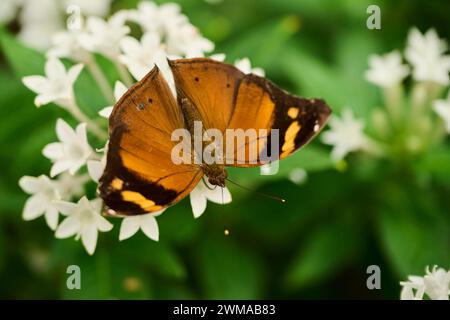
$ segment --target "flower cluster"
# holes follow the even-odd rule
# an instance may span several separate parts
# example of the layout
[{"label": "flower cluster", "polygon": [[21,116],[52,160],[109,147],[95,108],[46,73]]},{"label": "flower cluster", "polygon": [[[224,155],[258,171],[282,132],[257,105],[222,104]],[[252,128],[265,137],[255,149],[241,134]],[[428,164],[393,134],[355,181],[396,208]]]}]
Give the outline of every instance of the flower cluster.
[{"label": "flower cluster", "polygon": [[87,0],[3,0],[0,3],[0,24],[7,24],[16,18],[20,26],[20,31],[18,36],[23,42],[32,47],[38,49],[47,49],[51,44],[51,36],[56,32],[64,29],[64,14],[71,14],[80,11],[87,15],[103,17],[109,13],[112,0],[97,0],[95,1]]},{"label": "flower cluster", "polygon": [[445,269],[434,266],[431,272],[427,266],[426,270],[426,274],[424,277],[416,276],[409,276],[408,281],[400,282],[402,289],[400,298],[403,300],[422,300],[425,294],[432,300],[449,300],[450,292],[450,270],[446,271]]},{"label": "flower cluster", "polygon": [[[30,197],[26,202],[23,212],[23,218],[28,221],[43,216],[57,238],[74,237],[81,240],[87,252],[93,254],[96,246],[98,233],[110,231],[113,225],[102,216],[102,200],[98,198],[88,199],[85,193],[87,183],[97,183],[106,165],[107,120],[115,103],[135,81],[140,79],[157,64],[168,81],[173,87],[173,78],[166,58],[187,57],[202,57],[214,49],[214,45],[200,34],[176,4],[166,4],[158,6],[150,2],[141,2],[136,9],[118,11],[105,20],[95,15],[91,16],[76,15],[69,18],[67,28],[54,34],[51,46],[46,52],[45,76],[35,75],[22,78],[24,85],[37,94],[35,101],[37,107],[53,103],[67,111],[78,123],[75,128],[61,118],[56,122],[56,135],[59,141],[48,144],[43,150],[43,155],[53,163],[49,174],[36,177],[24,176],[18,183]],[[110,104],[99,110],[97,119],[90,118],[78,107],[73,87],[81,72],[88,72],[94,79],[102,93]],[[208,200],[220,204],[232,202],[228,189],[212,188],[200,182],[190,195],[194,218],[198,218],[205,211]],[[151,239],[158,241],[159,233],[156,218],[161,212],[124,218],[121,225],[119,239],[127,239],[140,230]],[[105,74],[96,61],[95,55],[103,55],[114,64],[120,76],[112,89]],[[263,74],[263,70],[251,68],[250,61],[245,58],[235,63],[243,72]],[[131,34],[130,21],[141,27],[142,35],[139,40]],[[62,58],[72,61],[73,65],[68,68],[61,62]],[[214,54],[211,58],[224,61],[225,54]],[[86,1],[66,1],[79,4]],[[59,221],[60,212],[65,220]]]},{"label": "flower cluster", "polygon": [[[364,131],[366,125],[362,119],[357,119],[349,108],[344,109],[341,118],[332,115],[330,123],[330,130],[322,135],[323,142],[333,146],[332,158],[337,161],[343,160],[348,153],[356,151],[362,151],[377,156],[391,156],[397,153],[412,154],[423,152],[430,143],[438,143],[443,141],[445,129],[450,134],[450,91],[446,100],[439,99],[442,92],[449,84],[450,56],[446,54],[447,44],[445,40],[439,38],[435,30],[431,29],[424,34],[414,28],[409,32],[407,44],[404,55],[409,64],[405,64],[400,51],[395,51],[382,55],[370,55],[369,60],[369,69],[365,74],[366,80],[380,87],[383,93],[385,108],[375,109],[372,115],[372,125],[375,133],[369,136]],[[414,81],[410,92],[411,98],[404,97],[406,91],[402,81],[411,75]],[[393,140],[400,144],[395,146],[390,145]],[[410,101],[410,106],[405,106],[404,101]],[[393,136],[404,138],[401,142]],[[406,126],[404,119],[410,119]],[[436,115],[444,121],[439,122]]]}]

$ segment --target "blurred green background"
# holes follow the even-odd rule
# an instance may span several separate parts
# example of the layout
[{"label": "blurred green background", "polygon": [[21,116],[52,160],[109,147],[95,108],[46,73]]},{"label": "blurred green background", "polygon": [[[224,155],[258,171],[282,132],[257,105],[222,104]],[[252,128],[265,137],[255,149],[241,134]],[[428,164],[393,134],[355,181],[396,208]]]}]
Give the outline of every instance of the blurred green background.
[{"label": "blurred green background", "polygon": [[[26,197],[17,184],[21,176],[48,173],[51,163],[41,155],[42,147],[55,139],[54,127],[57,116],[69,117],[56,107],[34,108],[34,94],[21,85],[20,78],[25,75],[43,73],[44,56],[25,47],[10,35],[18,28],[13,23],[1,31],[0,79],[0,298],[100,298],[190,299],[315,298],[398,299],[400,290],[399,282],[411,274],[423,274],[425,266],[435,264],[450,268],[450,147],[448,143],[425,158],[376,160],[362,155],[350,156],[345,167],[337,169],[329,157],[329,148],[316,141],[280,165],[281,173],[275,176],[261,176],[248,169],[231,170],[230,176],[263,192],[285,197],[285,205],[229,186],[234,198],[230,205],[221,206],[208,203],[207,212],[199,219],[194,221],[188,199],[176,205],[159,218],[160,242],[153,242],[140,233],[129,240],[118,242],[119,221],[114,221],[115,227],[109,234],[100,234],[96,252],[91,258],[74,239],[56,240],[42,218],[26,223],[20,217]],[[254,66],[265,68],[267,77],[285,89],[302,96],[325,98],[337,115],[344,106],[350,106],[358,116],[368,120],[370,111],[382,102],[379,89],[363,80],[369,54],[382,53],[396,49],[403,50],[409,28],[415,26],[424,31],[433,26],[442,38],[450,39],[449,1],[224,0],[216,5],[200,0],[178,1],[191,22],[216,44],[216,52],[225,52],[229,62],[248,56]],[[80,265],[82,272],[82,290],[66,290],[66,267],[72,264]],[[366,7],[377,3],[382,9],[382,30],[366,29]],[[381,290],[368,290],[366,268],[373,263],[381,267]],[[298,167],[308,170],[308,181],[300,186],[287,180],[288,171]],[[119,0],[113,2],[113,10],[136,7],[137,1]],[[91,114],[106,104],[93,98]],[[223,228],[230,229],[230,236],[224,236]]]}]

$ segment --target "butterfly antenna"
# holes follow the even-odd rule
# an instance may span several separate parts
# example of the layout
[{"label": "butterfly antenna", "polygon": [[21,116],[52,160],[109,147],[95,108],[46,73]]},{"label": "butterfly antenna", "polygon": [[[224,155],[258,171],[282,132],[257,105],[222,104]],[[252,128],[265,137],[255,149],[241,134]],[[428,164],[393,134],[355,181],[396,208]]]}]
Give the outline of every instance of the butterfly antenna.
[{"label": "butterfly antenna", "polygon": [[275,200],[279,202],[284,203],[286,202],[286,200],[280,197],[275,196],[267,194],[260,192],[257,191],[248,187],[243,186],[238,183],[227,178],[226,180],[235,185],[243,189],[248,191],[253,192],[258,195]]},{"label": "butterfly antenna", "polygon": [[[223,214],[224,210],[223,206],[222,208],[222,220],[224,223],[224,235],[227,236],[231,233],[230,232],[228,228],[227,229],[226,224],[224,220],[225,220],[225,215]],[[221,204],[224,205],[224,187],[221,187],[221,197],[222,199]]]}]

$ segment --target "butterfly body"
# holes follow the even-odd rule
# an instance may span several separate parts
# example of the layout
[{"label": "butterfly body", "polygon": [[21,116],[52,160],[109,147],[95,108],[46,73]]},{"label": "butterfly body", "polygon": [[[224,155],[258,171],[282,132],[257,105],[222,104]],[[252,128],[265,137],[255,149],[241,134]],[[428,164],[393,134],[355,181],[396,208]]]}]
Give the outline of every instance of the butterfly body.
[{"label": "butterfly body", "polygon": [[[181,108],[184,118],[185,125],[191,138],[191,145],[195,148],[190,152],[193,156],[191,161],[195,162],[195,157],[199,157],[203,154],[203,150],[208,146],[209,142],[204,140],[203,137],[205,133],[203,122],[203,120],[197,110],[197,109],[189,99],[185,97],[179,99]],[[224,165],[215,163],[208,164],[203,162],[200,166],[204,175],[208,176],[208,182],[215,186],[225,187],[225,181],[228,175]],[[195,123],[199,123],[201,129],[199,132],[195,128]],[[201,141],[200,148],[195,149],[196,141]]]},{"label": "butterfly body", "polygon": [[[177,95],[176,99],[164,78],[157,67],[130,89],[117,103],[110,118],[110,139],[105,172],[100,180],[99,192],[105,203],[109,214],[123,216],[155,212],[174,204],[189,194],[205,175],[211,185],[224,187],[227,177],[226,166],[245,167],[259,166],[267,162],[263,156],[264,152],[276,160],[286,157],[308,142],[321,130],[331,112],[323,100],[299,98],[284,92],[266,79],[251,74],[247,76],[233,66],[208,59],[199,58],[169,61],[174,78]],[[182,137],[188,136],[189,148],[182,150],[183,162],[174,161],[173,157],[177,144],[172,135],[179,130],[183,130]],[[233,136],[229,137],[228,133],[252,133],[253,131],[266,133],[252,138],[248,136],[241,140]],[[205,150],[212,147],[213,162],[204,159]],[[219,144],[217,138],[219,133],[222,137]],[[257,152],[249,152],[254,147]]]}]

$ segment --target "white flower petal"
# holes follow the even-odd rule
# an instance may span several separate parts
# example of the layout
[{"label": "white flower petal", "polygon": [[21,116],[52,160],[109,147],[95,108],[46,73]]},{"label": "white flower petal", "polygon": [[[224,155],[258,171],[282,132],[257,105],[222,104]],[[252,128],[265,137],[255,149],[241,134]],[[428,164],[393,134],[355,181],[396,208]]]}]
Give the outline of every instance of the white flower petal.
[{"label": "white flower petal", "polygon": [[45,91],[48,86],[48,79],[42,76],[27,76],[22,78],[22,81],[24,85],[36,93],[40,93]]},{"label": "white flower petal", "polygon": [[447,85],[450,81],[449,75],[450,67],[450,56],[444,54],[447,50],[447,44],[445,40],[439,38],[437,32],[433,29],[429,29],[425,34],[421,34],[419,30],[414,28],[410,30],[408,37],[408,44],[405,50],[405,56],[408,61],[413,67],[413,78],[418,81],[431,81],[443,85]]},{"label": "white flower petal", "polygon": [[84,246],[89,255],[91,255],[95,252],[96,244],[97,244],[98,232],[95,226],[96,225],[89,225],[84,227],[81,233],[81,239]]},{"label": "white flower petal", "polygon": [[116,81],[114,89],[114,94],[116,102],[120,100],[120,99],[128,90],[128,88],[120,81]]},{"label": "white flower petal", "polygon": [[60,60],[58,59],[48,59],[45,65],[45,71],[47,78],[53,80],[59,80],[66,77],[66,71],[64,66]]},{"label": "white flower petal", "polygon": [[119,238],[120,241],[130,238],[132,236],[139,230],[140,226],[140,220],[139,216],[131,216],[133,217],[128,217],[124,218],[121,224]]},{"label": "white flower petal", "polygon": [[331,155],[334,161],[342,160],[348,153],[359,150],[365,146],[366,142],[366,137],[363,132],[364,124],[362,120],[355,118],[352,111],[347,108],[342,113],[342,117],[340,118],[332,116],[329,122],[330,130],[323,133],[321,137],[323,142],[333,146],[333,149]]},{"label": "white flower petal", "polygon": [[32,195],[26,202],[23,211],[23,219],[27,221],[32,220],[33,220],[44,214],[46,207],[46,201],[39,195]]},{"label": "white flower petal", "polygon": [[58,139],[62,142],[72,142],[76,137],[75,132],[64,120],[59,118],[57,121],[56,126],[56,132]]},{"label": "white flower petal", "polygon": [[249,59],[247,58],[241,58],[243,59],[236,60],[235,63],[236,68],[237,68],[243,72],[243,73],[247,74],[251,73],[251,64]]},{"label": "white flower petal", "polygon": [[445,123],[447,132],[450,133],[450,89],[449,91],[447,99],[448,100],[440,100],[434,101],[433,105],[433,109]]},{"label": "white flower petal", "polygon": [[389,53],[382,56],[376,55],[370,55],[369,60],[370,69],[366,71],[365,76],[368,81],[385,88],[389,88],[398,85],[409,73],[409,66],[402,64],[402,57],[398,51],[394,51]]},{"label": "white flower petal", "polygon": [[50,174],[51,177],[54,177],[61,173],[70,169],[71,169],[72,165],[72,162],[70,161],[58,161],[54,163],[51,169]]},{"label": "white flower petal", "polygon": [[87,150],[91,149],[88,143],[87,136],[87,124],[85,123],[80,123],[76,128],[75,133],[76,131],[76,134],[79,144],[84,146],[85,148],[85,150]]},{"label": "white flower petal", "polygon": [[157,217],[163,214],[166,209],[165,207],[164,209],[163,209],[159,211],[154,212],[152,213],[153,217]]},{"label": "white flower petal", "polygon": [[212,189],[206,189],[204,193],[207,199],[212,202],[219,204],[227,204],[231,202],[232,200],[231,195],[227,187],[222,188],[218,186],[212,186]]},{"label": "white flower petal", "polygon": [[19,185],[22,189],[24,191],[29,194],[33,194],[37,192],[38,192],[41,187],[41,183],[39,179],[35,177],[29,176],[23,176],[19,181]]},{"label": "white flower petal", "polygon": [[105,163],[104,163],[101,161],[93,160],[89,160],[87,163],[88,172],[93,181],[98,182],[104,171],[105,167]]},{"label": "white flower petal", "polygon": [[58,223],[58,216],[59,218],[58,210],[54,207],[48,207],[45,213],[45,219],[47,224],[52,230],[56,230]]},{"label": "white flower petal", "polygon": [[106,107],[99,111],[98,114],[102,117],[109,119],[110,116],[112,112],[114,107],[113,106],[110,106]]},{"label": "white flower petal", "polygon": [[48,158],[49,159],[57,159],[63,157],[64,153],[63,144],[58,142],[53,142],[55,143],[51,143],[45,146],[42,152],[44,156]]},{"label": "white flower petal", "polygon": [[97,214],[95,218],[96,220],[97,229],[102,232],[107,232],[111,230],[112,230],[113,226],[108,220],[99,214]]},{"label": "white flower petal", "polygon": [[190,201],[192,208],[194,217],[197,218],[201,216],[204,212],[206,209],[207,204],[207,200],[203,193],[202,189],[201,188],[200,190],[198,186],[192,190],[190,194]]},{"label": "white flower petal", "polygon": [[414,296],[413,290],[410,284],[404,284],[401,291],[400,298],[402,300],[414,300],[415,297]]},{"label": "white flower petal", "polygon": [[146,216],[141,217],[141,224],[140,226],[144,234],[151,239],[155,241],[159,241],[159,230],[157,222],[155,217],[151,214],[144,215]]},{"label": "white flower petal", "polygon": [[55,237],[61,239],[71,237],[79,233],[80,231],[81,226],[80,222],[77,218],[76,216],[70,216],[65,219],[62,222],[58,227],[55,233]]},{"label": "white flower petal", "polygon": [[209,57],[210,59],[221,62],[225,61],[226,57],[227,56],[223,53],[216,53],[218,54],[214,54]]},{"label": "white flower petal", "polygon": [[54,201],[53,202],[53,206],[54,205],[56,209],[64,215],[69,216],[75,214],[77,210],[77,204],[71,202],[56,200]]},{"label": "white flower petal", "polygon": [[35,105],[38,107],[48,104],[52,102],[57,102],[55,101],[59,98],[56,95],[52,94],[41,94],[37,95],[34,101]]},{"label": "white flower petal", "polygon": [[82,64],[77,64],[70,68],[68,72],[68,77],[69,83],[73,84],[77,79],[79,75],[84,67],[84,65]]}]

